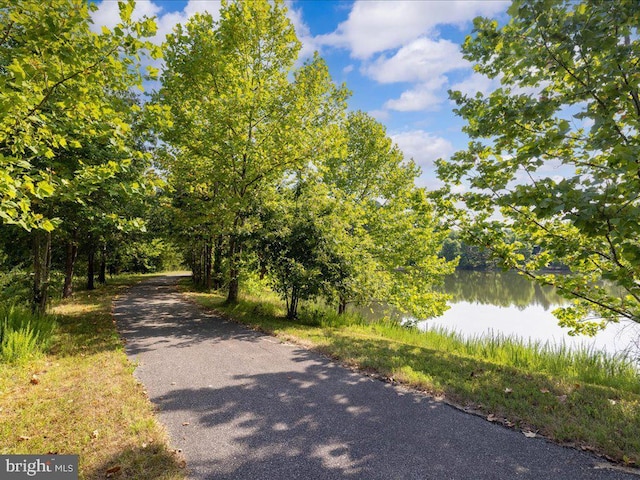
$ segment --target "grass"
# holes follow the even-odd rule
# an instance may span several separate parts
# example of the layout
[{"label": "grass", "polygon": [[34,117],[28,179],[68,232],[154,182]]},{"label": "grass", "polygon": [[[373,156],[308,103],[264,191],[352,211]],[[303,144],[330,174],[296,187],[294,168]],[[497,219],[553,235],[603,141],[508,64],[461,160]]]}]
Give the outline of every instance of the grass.
[{"label": "grass", "polygon": [[0,361],[16,364],[24,363],[41,355],[49,346],[56,324],[54,317],[50,315],[34,315],[26,307],[10,304],[0,304]]},{"label": "grass", "polygon": [[52,308],[57,327],[45,354],[20,364],[0,363],[0,454],[38,454],[55,453],[80,455],[80,479],[104,479],[110,470],[112,478],[141,480],[150,479],[176,480],[186,478],[183,461],[168,447],[166,433],[154,418],[153,408],[142,387],[132,375],[134,366],[127,360],[111,314],[113,297],[141,276],[115,277],[108,285],[93,291],[82,291]]},{"label": "grass", "polygon": [[185,292],[197,302],[251,327],[309,347],[351,366],[380,376],[390,381],[406,384],[494,422],[551,439],[559,443],[595,452],[611,460],[635,467],[640,463],[640,377],[633,363],[623,358],[610,358],[588,350],[574,352],[563,347],[555,348],[539,343],[524,344],[516,339],[498,336],[488,339],[463,339],[452,333],[441,330],[420,331],[403,327],[391,322],[368,323],[356,316],[338,317],[331,313],[325,314],[318,308],[302,313],[299,323],[284,319],[284,309],[275,295],[270,292],[244,297],[237,305],[226,305],[222,295],[191,292]]}]

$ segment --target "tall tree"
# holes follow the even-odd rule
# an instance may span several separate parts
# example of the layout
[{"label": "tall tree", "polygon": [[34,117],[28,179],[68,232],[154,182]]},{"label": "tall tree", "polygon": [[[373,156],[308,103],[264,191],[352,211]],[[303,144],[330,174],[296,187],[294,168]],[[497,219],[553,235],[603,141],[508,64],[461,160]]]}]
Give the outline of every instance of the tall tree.
[{"label": "tall tree", "polygon": [[339,312],[344,312],[348,303],[368,303],[372,301],[381,301],[392,305],[402,312],[421,318],[440,315],[446,307],[446,297],[434,290],[433,286],[441,282],[443,275],[453,270],[454,264],[438,258],[436,254],[446,233],[438,231],[439,226],[421,189],[417,189],[414,183],[420,171],[412,159],[405,159],[400,149],[392,141],[381,124],[364,112],[350,112],[345,125],[346,147],[343,155],[330,158],[323,164],[322,177],[331,190],[331,196],[341,202],[342,221],[345,227],[340,234],[334,234],[340,241],[343,266],[339,280],[334,287],[339,303]]},{"label": "tall tree", "polygon": [[[136,156],[126,139],[129,131],[128,114],[113,106],[114,93],[125,92],[142,81],[139,65],[139,53],[146,48],[155,57],[159,51],[141,38],[155,33],[155,23],[148,19],[132,23],[133,1],[119,3],[122,23],[111,31],[105,27],[100,35],[90,31],[90,12],[96,6],[80,0],[53,0],[49,3],[32,0],[5,1],[0,2],[0,158],[3,168],[0,174],[0,217],[4,223],[33,231],[34,287],[33,298],[35,307],[42,310],[46,304],[49,266],[51,261],[51,232],[60,221],[46,198],[54,194],[64,195],[81,203],[92,191],[72,188],[98,182],[111,177],[126,168],[127,161],[116,162],[109,158],[99,165],[81,160],[81,150],[91,143],[104,141],[124,159]],[[85,184],[78,179],[90,179]]]},{"label": "tall tree", "polygon": [[343,113],[346,90],[334,87],[326,66],[317,55],[298,70],[294,67],[301,47],[282,1],[257,0],[249,2],[234,1],[222,3],[219,22],[214,22],[210,15],[196,15],[184,26],[178,26],[165,45],[166,67],[157,101],[169,107],[172,125],[163,131],[163,138],[169,146],[171,161],[166,165],[174,180],[178,171],[191,171],[194,182],[213,194],[209,210],[217,219],[217,233],[226,236],[228,272],[228,302],[236,301],[238,295],[239,271],[244,245],[243,236],[253,229],[249,213],[264,193],[287,173],[300,168],[330,148],[335,120]]},{"label": "tall tree", "polygon": [[335,155],[317,158],[312,165],[287,179],[279,190],[283,200],[272,202],[262,209],[266,214],[263,230],[257,232],[258,254],[264,262],[273,284],[287,303],[289,316],[294,318],[298,300],[322,296],[331,303],[338,302],[338,313],[344,313],[348,303],[367,304],[376,301],[392,305],[401,312],[420,318],[435,316],[445,311],[447,297],[433,288],[455,265],[437,256],[445,232],[441,232],[423,190],[415,188],[414,181],[420,171],[413,161],[405,159],[379,122],[363,112],[351,112],[344,123],[342,133],[345,139],[345,147]]},{"label": "tall tree", "polygon": [[[458,105],[457,113],[468,122],[464,130],[471,138],[468,149],[439,164],[439,176],[450,185],[463,184],[469,189],[461,195],[448,194],[449,206],[460,200],[464,206],[455,219],[465,239],[490,248],[506,268],[514,268],[540,282],[555,285],[559,292],[574,299],[574,305],[555,311],[561,323],[577,332],[593,333],[607,322],[625,318],[640,322],[640,140],[639,41],[640,10],[636,1],[599,2],[563,0],[515,0],[509,9],[510,21],[502,27],[492,19],[476,18],[474,34],[463,44],[464,57],[476,63],[476,71],[500,81],[501,87],[487,95],[468,96],[453,91],[450,96]],[[520,244],[507,242],[505,224],[517,238],[531,239],[537,253],[527,260],[519,251]],[[570,267],[571,275],[538,274],[555,259]],[[625,292],[618,296],[602,286],[601,280],[614,282]]]}]

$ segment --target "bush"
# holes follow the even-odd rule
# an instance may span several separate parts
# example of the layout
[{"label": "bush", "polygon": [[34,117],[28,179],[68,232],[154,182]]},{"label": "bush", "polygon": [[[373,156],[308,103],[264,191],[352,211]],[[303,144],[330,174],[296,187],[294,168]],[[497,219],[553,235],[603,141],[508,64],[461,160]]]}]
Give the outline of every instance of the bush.
[{"label": "bush", "polygon": [[14,305],[0,305],[0,360],[7,363],[20,363],[36,357],[45,352],[49,345],[52,336],[55,330],[55,320],[50,316],[45,315],[39,316],[32,314],[28,309]]}]

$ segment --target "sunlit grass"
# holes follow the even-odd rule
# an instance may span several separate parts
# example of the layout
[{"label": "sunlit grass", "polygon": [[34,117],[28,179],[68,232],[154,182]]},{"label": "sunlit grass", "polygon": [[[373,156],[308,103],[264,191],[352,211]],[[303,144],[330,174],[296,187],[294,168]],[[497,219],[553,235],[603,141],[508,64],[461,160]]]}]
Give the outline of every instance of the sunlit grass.
[{"label": "sunlit grass", "polygon": [[404,327],[392,321],[369,323],[355,315],[343,317],[323,310],[317,304],[300,314],[300,321],[292,322],[284,318],[285,310],[275,294],[266,291],[259,294],[255,292],[235,305],[226,305],[223,295],[185,292],[200,304],[252,327],[310,347],[350,365],[411,386],[442,398],[462,408],[508,426],[536,433],[561,443],[591,450],[623,463],[634,465],[640,461],[640,378],[633,363],[624,357],[609,357],[589,349],[573,350],[537,342],[523,343],[517,339],[498,335],[488,338],[465,339],[454,333],[439,329],[424,331]]},{"label": "sunlit grass", "polygon": [[168,447],[166,433],[154,418],[153,407],[132,374],[133,367],[127,360],[111,314],[112,297],[142,277],[137,275],[111,279],[108,285],[93,291],[79,291],[53,308],[58,326],[47,355],[22,365],[0,364],[0,453],[43,454],[51,452],[80,455],[80,479],[105,479],[107,469],[117,468],[117,478],[178,480],[186,477],[181,461]]}]

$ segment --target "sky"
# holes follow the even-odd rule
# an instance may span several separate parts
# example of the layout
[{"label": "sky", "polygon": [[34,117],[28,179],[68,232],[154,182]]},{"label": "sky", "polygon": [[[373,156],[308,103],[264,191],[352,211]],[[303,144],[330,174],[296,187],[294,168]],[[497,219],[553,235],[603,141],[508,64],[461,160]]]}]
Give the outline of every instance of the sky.
[{"label": "sky", "polygon": [[[388,135],[397,143],[407,158],[413,158],[423,171],[416,184],[435,189],[439,184],[435,176],[434,161],[439,158],[447,158],[456,151],[464,149],[468,140],[461,130],[465,123],[453,113],[454,104],[448,99],[447,90],[452,89],[471,94],[480,91],[487,93],[497,86],[495,82],[474,72],[472,64],[463,58],[460,48],[466,36],[472,33],[472,19],[480,15],[504,21],[509,2],[496,0],[287,0],[288,15],[303,46],[299,58],[300,63],[317,51],[327,63],[334,82],[346,85],[352,93],[348,103],[349,110],[364,110],[386,126]],[[133,17],[139,18],[143,16],[156,17],[158,32],[153,41],[159,44],[177,23],[185,23],[193,13],[207,11],[217,19],[220,2],[211,0],[138,0]],[[118,6],[116,0],[102,0],[93,14],[94,28],[111,27],[118,23]]]}]

